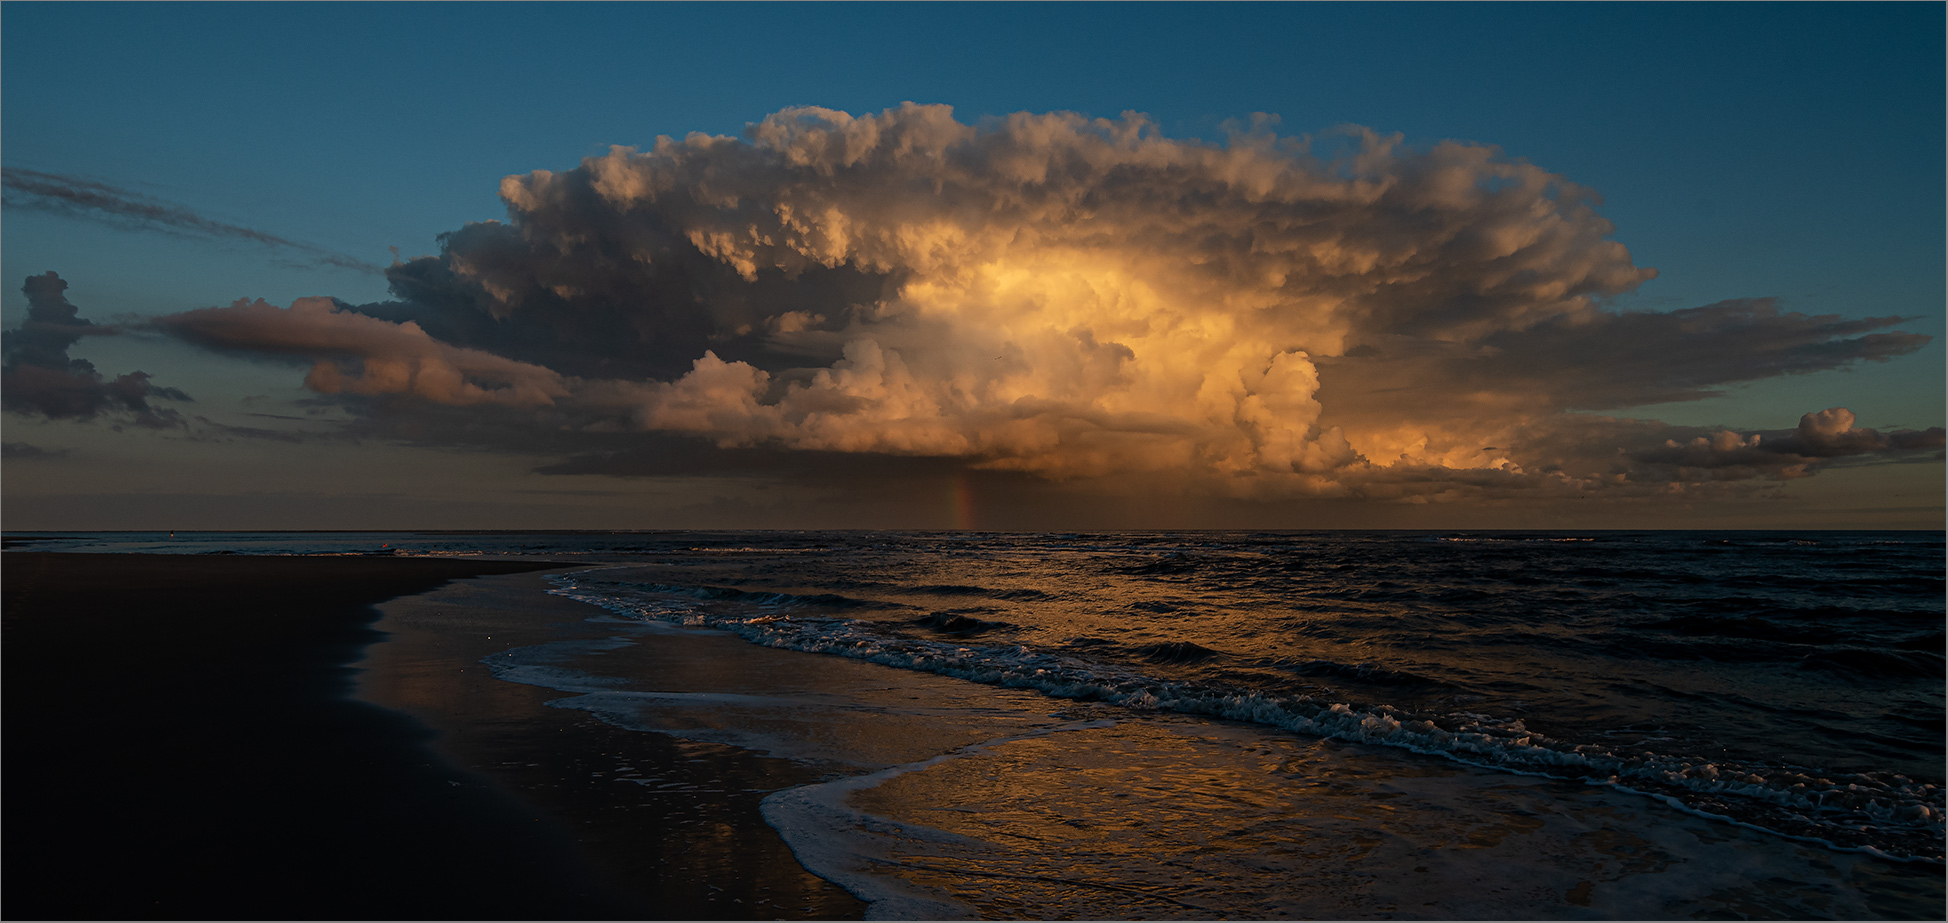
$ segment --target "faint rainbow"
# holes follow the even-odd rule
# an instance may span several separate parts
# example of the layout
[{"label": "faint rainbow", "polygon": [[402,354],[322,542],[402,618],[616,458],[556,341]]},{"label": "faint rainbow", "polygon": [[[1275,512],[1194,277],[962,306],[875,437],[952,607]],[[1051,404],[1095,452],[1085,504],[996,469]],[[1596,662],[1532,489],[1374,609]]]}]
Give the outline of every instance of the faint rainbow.
[{"label": "faint rainbow", "polygon": [[953,477],[949,492],[949,513],[956,529],[963,530],[971,530],[976,527],[974,494],[965,472],[960,472]]}]

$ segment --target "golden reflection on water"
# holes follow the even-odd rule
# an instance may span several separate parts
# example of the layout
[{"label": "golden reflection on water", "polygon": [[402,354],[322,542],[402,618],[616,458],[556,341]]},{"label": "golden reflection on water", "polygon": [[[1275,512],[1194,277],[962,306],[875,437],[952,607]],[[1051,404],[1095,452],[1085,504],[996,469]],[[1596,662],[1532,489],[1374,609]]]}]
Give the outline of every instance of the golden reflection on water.
[{"label": "golden reflection on water", "polygon": [[[1689,917],[1762,904],[1794,914],[1833,910],[1821,889],[1767,886],[1763,894],[1748,876],[1750,854],[1717,850],[1699,818],[1659,815],[1651,803],[1557,780],[1485,776],[1451,764],[1207,722],[1166,720],[1132,721],[1005,743],[893,779],[850,797],[852,808],[969,838],[979,846],[901,840],[885,849],[893,872],[919,886],[948,893],[985,917],[1096,918],[1308,917],[1357,918]],[[1821,859],[1815,851],[1769,839],[1763,863],[1782,873]]]}]

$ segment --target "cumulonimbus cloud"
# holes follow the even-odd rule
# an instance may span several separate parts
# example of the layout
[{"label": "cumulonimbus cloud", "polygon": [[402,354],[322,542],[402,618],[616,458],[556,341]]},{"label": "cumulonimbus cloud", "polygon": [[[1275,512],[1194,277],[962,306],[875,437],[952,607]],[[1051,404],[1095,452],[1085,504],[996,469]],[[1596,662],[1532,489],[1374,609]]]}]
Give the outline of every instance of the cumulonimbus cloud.
[{"label": "cumulonimbus cloud", "polygon": [[545,410],[549,427],[693,434],[722,445],[937,457],[1057,478],[1139,472],[1182,476],[1238,493],[1400,496],[1461,490],[1590,489],[1802,474],[1833,458],[1921,451],[1940,444],[1940,430],[1867,435],[1850,427],[1760,452],[1739,465],[1691,464],[1678,428],[1573,413],[1708,396],[1725,384],[1891,358],[1917,349],[1927,337],[1883,330],[1901,318],[1806,317],[1759,299],[1664,313],[1618,313],[1605,305],[1655,275],[1635,265],[1587,189],[1488,147],[1447,141],[1424,149],[1357,128],[1317,143],[1254,131],[1217,145],[1166,138],[1145,118],[1022,113],[969,126],[944,106],[909,105],[862,117],[820,108],[786,109],[752,126],[745,139],[695,134],[502,181],[508,221],[473,224],[442,237],[442,252],[388,270],[398,301],[365,307],[307,300],[287,309],[249,303],[166,318],[160,326],[204,345],[315,357],[308,383],[319,392]]},{"label": "cumulonimbus cloud", "polygon": [[72,176],[11,167],[0,168],[0,184],[6,208],[44,211],[97,221],[121,227],[218,240],[240,240],[260,244],[301,263],[379,273],[379,265],[318,246],[291,240],[268,232],[208,218],[183,205],[169,202],[105,183]]}]

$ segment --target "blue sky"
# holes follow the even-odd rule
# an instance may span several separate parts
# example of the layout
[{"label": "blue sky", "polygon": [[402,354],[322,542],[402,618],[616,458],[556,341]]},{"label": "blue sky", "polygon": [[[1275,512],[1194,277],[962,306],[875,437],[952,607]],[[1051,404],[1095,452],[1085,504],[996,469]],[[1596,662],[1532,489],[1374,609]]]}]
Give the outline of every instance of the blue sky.
[{"label": "blue sky", "polygon": [[[1894,360],[1733,385],[1727,397],[1604,411],[1683,425],[1783,429],[1807,412],[1845,405],[1868,427],[1922,429],[1943,424],[1943,8],[1937,4],[51,4],[9,2],[0,11],[6,167],[88,179],[180,205],[208,218],[386,265],[395,246],[407,257],[437,253],[437,235],[504,214],[499,180],[697,131],[731,135],[785,107],[813,105],[864,116],[907,102],[950,104],[961,122],[1019,112],[1146,113],[1169,138],[1222,141],[1230,125],[1275,113],[1280,135],[1308,135],[1355,123],[1424,147],[1449,138],[1489,145],[1595,191],[1634,263],[1660,273],[1608,307],[1665,312],[1735,298],[1778,297],[1788,312],[1916,318],[1897,328],[1934,340]],[[281,306],[317,294],[362,304],[389,298],[382,275],[294,264],[290,250],[128,229],[68,214],[10,206],[4,220],[5,326],[17,327],[27,306],[16,281],[53,269],[84,317],[161,316],[256,297]],[[297,387],[285,366],[240,361],[155,338],[98,338],[76,347],[105,371],[139,367],[219,407],[218,393]],[[80,425],[7,416],[8,440],[103,457],[101,471],[186,451],[178,435],[129,431],[118,444]],[[9,499],[68,496],[81,488],[8,463]],[[1940,481],[1940,464],[1893,466],[1917,484]],[[1797,483],[1838,491],[1860,468]],[[52,527],[59,501],[34,499],[34,524]],[[368,457],[383,468],[404,451],[373,445]],[[280,447],[231,443],[238,460]],[[505,484],[558,480],[511,473]]]}]

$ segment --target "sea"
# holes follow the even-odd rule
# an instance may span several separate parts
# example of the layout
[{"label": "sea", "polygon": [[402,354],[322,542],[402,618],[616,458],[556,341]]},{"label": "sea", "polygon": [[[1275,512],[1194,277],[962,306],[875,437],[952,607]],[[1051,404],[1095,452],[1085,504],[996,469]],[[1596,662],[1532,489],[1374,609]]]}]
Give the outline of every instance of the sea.
[{"label": "sea", "polygon": [[817,768],[818,783],[766,794],[763,814],[806,868],[866,900],[876,918],[1941,918],[1944,910],[1944,536],[1939,532],[804,532],[9,533],[9,549],[109,552],[539,557],[573,563],[536,589],[587,607],[577,634],[496,651],[482,661],[501,680],[560,692],[552,707],[581,710],[619,728],[737,747]]}]

